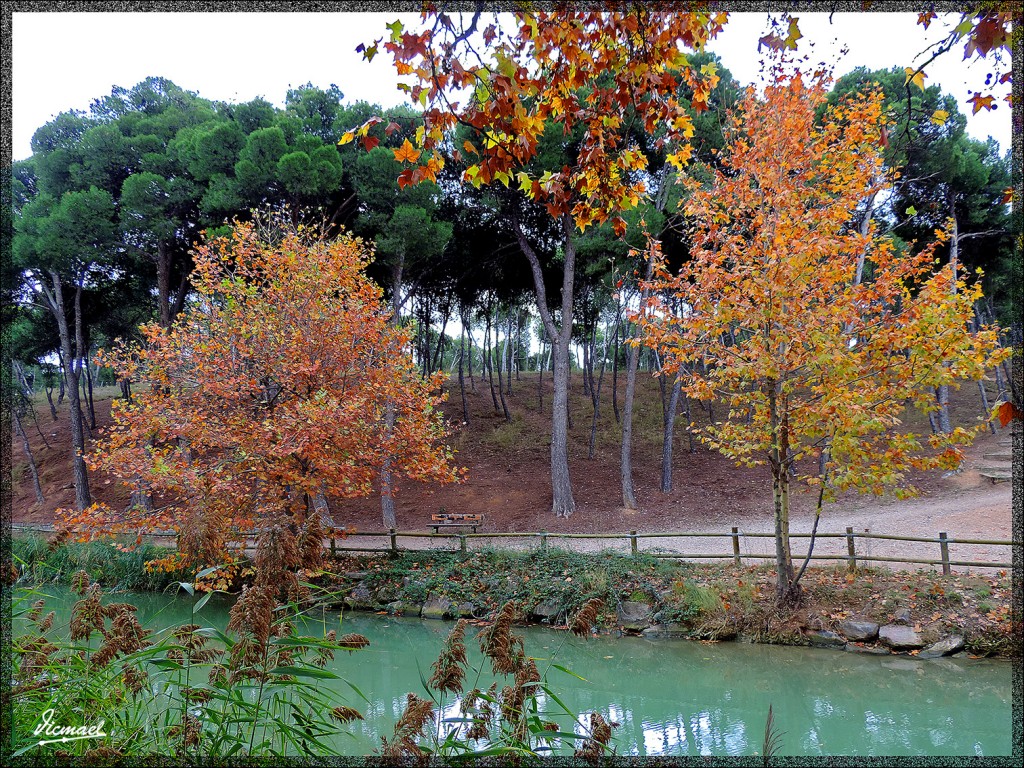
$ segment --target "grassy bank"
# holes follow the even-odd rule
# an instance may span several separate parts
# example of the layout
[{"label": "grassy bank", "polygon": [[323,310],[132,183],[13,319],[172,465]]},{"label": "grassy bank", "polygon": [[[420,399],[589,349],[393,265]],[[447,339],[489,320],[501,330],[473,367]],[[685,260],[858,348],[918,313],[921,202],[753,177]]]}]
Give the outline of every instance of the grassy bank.
[{"label": "grassy bank", "polygon": [[[950,635],[964,636],[966,652],[976,656],[1009,656],[1021,653],[1010,612],[1011,578],[1005,571],[995,575],[958,574],[947,577],[933,572],[862,568],[852,575],[842,566],[809,568],[803,580],[804,602],[798,609],[781,610],[775,605],[774,573],[771,567],[679,562],[647,556],[628,557],[613,553],[587,554],[551,549],[540,551],[485,550],[467,555],[442,552],[405,552],[393,557],[386,554],[336,557],[315,580],[330,593],[350,596],[349,604],[368,611],[417,612],[429,598],[450,603],[452,614],[487,620],[508,602],[516,606],[518,621],[564,625],[587,601],[596,598],[605,604],[594,625],[601,631],[640,631],[626,619],[623,610],[642,602],[650,606],[648,623],[666,626],[676,636],[708,641],[739,638],[755,642],[809,645],[817,632],[838,632],[846,619],[861,619],[886,625],[903,613],[903,621],[930,641]],[[14,563],[21,573],[20,584],[65,583],[80,569],[107,588],[117,590],[161,590],[178,581],[191,581],[190,574],[149,572],[145,564],[166,552],[150,544],[125,552],[106,542],[68,543],[53,547],[42,537],[18,537],[13,542]]]},{"label": "grassy bank", "polygon": [[76,571],[84,571],[93,580],[113,590],[159,591],[176,582],[189,579],[185,573],[149,572],[146,567],[147,562],[166,556],[167,549],[149,544],[125,551],[116,547],[109,541],[81,543],[65,543],[55,547],[43,536],[18,536],[13,538],[11,550],[13,563],[20,573],[20,581],[29,584],[61,583],[69,584]]}]

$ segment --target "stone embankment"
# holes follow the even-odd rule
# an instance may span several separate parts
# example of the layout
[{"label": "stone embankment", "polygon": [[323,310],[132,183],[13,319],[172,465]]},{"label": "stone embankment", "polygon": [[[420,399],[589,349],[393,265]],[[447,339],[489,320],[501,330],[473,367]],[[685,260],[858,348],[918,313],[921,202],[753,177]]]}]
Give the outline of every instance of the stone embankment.
[{"label": "stone embankment", "polygon": [[[893,614],[891,623],[881,624],[862,618],[850,618],[842,622],[835,631],[811,624],[801,626],[793,633],[772,635],[772,643],[832,648],[849,652],[881,655],[908,654],[920,659],[938,658],[945,656],[966,656],[964,636],[956,634],[938,636],[934,630],[913,625],[910,611],[902,609]],[[656,600],[621,600],[615,608],[613,625],[620,634],[637,635],[650,639],[733,640],[741,642],[762,642],[759,637],[728,621],[690,623],[666,620],[665,614]],[[366,573],[350,572],[344,576],[355,585],[343,599],[343,606],[349,610],[383,612],[393,615],[441,620],[487,618],[490,611],[471,601],[459,602],[441,594],[429,593],[422,602],[397,598],[397,585],[385,585],[373,589],[365,583]],[[558,600],[542,600],[524,612],[523,618],[530,623],[555,626],[571,620]],[[409,577],[404,577],[403,587],[409,587]]]}]

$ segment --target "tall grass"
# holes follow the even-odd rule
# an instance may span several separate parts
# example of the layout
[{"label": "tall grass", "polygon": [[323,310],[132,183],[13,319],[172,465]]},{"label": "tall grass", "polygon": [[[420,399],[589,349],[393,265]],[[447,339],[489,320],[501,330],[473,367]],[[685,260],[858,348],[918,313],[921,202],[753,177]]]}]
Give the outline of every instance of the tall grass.
[{"label": "tall grass", "polygon": [[34,584],[55,583],[68,583],[76,572],[83,571],[93,580],[118,590],[159,591],[186,578],[184,573],[151,572],[146,569],[147,562],[166,556],[167,549],[150,544],[144,544],[128,551],[121,550],[109,541],[81,543],[65,543],[54,546],[43,536],[31,535],[14,537],[11,546],[12,560],[20,572],[21,582]]},{"label": "tall grass", "polygon": [[[196,623],[210,593],[192,601],[193,623],[152,633],[135,620],[135,607],[126,603],[101,604],[102,590],[82,573],[74,581],[81,598],[74,606],[67,637],[54,637],[52,612],[44,615],[45,604],[29,589],[14,597],[13,615],[30,629],[13,641],[13,725],[7,746],[12,756],[77,756],[99,760],[150,755],[191,760],[338,754],[337,747],[329,742],[362,714],[318,682],[340,677],[325,668],[337,650],[357,650],[368,643],[360,636],[336,637],[333,630],[318,636],[300,635],[293,625],[300,606],[280,606],[260,646],[240,653],[240,647],[253,639],[245,632],[228,633]],[[39,724],[48,721],[63,726],[100,725],[107,736],[102,742],[86,739],[40,744],[48,735],[34,733]],[[190,583],[180,585],[195,596]]]}]

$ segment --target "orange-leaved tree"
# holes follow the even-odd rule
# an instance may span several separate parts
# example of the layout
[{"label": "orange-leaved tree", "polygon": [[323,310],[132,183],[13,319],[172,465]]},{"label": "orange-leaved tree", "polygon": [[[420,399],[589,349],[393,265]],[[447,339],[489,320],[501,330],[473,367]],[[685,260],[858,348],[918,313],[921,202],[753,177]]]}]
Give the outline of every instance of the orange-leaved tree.
[{"label": "orange-leaved tree", "polygon": [[[652,178],[638,135],[652,136],[650,152],[666,148],[668,161],[679,169],[688,161],[694,128],[689,109],[701,112],[718,80],[714,64],[691,68],[684,50],[699,50],[722,28],[728,14],[688,8],[625,3],[594,7],[557,3],[550,9],[525,6],[488,24],[481,1],[472,13],[452,15],[428,3],[420,30],[406,30],[400,21],[387,25],[392,33],[382,47],[392,54],[397,72],[414,80],[399,85],[424,112],[413,139],[394,152],[397,159],[409,165],[397,179],[400,186],[434,179],[448,159],[468,164],[463,179],[477,187],[498,183],[518,191],[514,211],[525,202],[543,205],[561,229],[561,296],[549,306],[538,237],[513,211],[510,223],[533,276],[538,309],[552,347],[553,383],[551,462],[553,514],[568,518],[574,511],[568,461],[568,389],[576,262],[575,231],[610,220],[617,235],[626,231],[622,213],[639,205]],[[384,120],[374,117],[342,136],[340,144],[360,139],[369,150],[380,141],[373,133]],[[368,59],[376,55],[381,41],[361,48]],[[693,93],[688,102],[679,95],[684,85]],[[389,135],[400,128],[394,122],[381,129]]]},{"label": "orange-leaved tree", "polygon": [[[461,476],[443,439],[447,433],[440,409],[440,380],[423,380],[408,353],[409,335],[392,324],[379,288],[363,274],[371,253],[362,241],[347,234],[329,240],[317,227],[261,227],[237,222],[230,236],[207,242],[195,250],[194,302],[168,331],[153,323],[142,327],[143,344],[119,347],[102,357],[119,375],[144,384],[130,402],[119,400],[113,406],[113,426],[88,461],[134,486],[140,481],[157,499],[151,509],[136,504],[122,513],[96,505],[63,521],[77,533],[135,533],[142,529],[170,529],[179,532],[180,564],[196,567],[224,562],[228,546],[249,530],[273,531],[282,564],[294,562],[303,547],[320,550],[323,521],[313,502],[318,496],[357,497],[371,492],[386,457],[395,475],[451,483]],[[394,428],[384,429],[386,405],[394,407]]]},{"label": "orange-leaved tree", "polygon": [[[772,477],[779,601],[787,603],[800,597],[799,580],[808,561],[795,574],[789,540],[790,477],[819,486],[817,526],[823,500],[846,488],[878,493],[891,487],[906,494],[908,470],[958,466],[960,449],[977,431],[958,427],[951,435],[918,436],[901,421],[909,403],[926,412],[937,408],[932,387],[982,377],[1000,354],[993,329],[969,332],[980,283],[957,279],[954,267],[934,268],[945,235],[916,253],[879,234],[873,221],[864,234],[858,226],[858,204],[871,196],[882,177],[882,95],[866,92],[815,117],[826,98],[823,77],[805,78],[779,64],[761,99],[751,88],[731,124],[731,140],[723,170],[703,189],[694,185],[684,204],[691,223],[692,258],[677,275],[660,268],[652,281],[652,306],[639,316],[648,343],[664,350],[673,367],[701,360],[708,367],[687,365],[683,388],[693,397],[723,399],[729,406],[728,418],[702,429],[704,442],[746,466],[768,465]],[[858,260],[866,254],[864,277],[858,280]],[[668,296],[683,310],[673,314]]]}]

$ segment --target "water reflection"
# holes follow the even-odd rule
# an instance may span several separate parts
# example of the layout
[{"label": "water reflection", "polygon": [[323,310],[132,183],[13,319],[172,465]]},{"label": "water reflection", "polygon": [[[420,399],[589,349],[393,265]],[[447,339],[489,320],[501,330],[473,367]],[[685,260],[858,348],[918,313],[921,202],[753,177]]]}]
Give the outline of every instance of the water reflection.
[{"label": "water reflection", "polygon": [[[1011,666],[1003,662],[941,659],[929,661],[780,647],[601,637],[581,640],[569,634],[532,628],[525,632],[527,653],[540,658],[538,668],[561,700],[581,717],[575,722],[563,715],[557,704],[541,694],[540,707],[566,731],[584,733],[592,710],[620,724],[613,736],[620,755],[755,755],[761,750],[769,703],[781,734],[782,755],[1009,755],[1011,748]],[[370,702],[361,701],[347,684],[335,681],[339,692],[366,717],[348,725],[337,745],[351,754],[367,754],[380,747],[380,736],[390,736],[405,706],[408,691],[425,697],[422,685],[452,625],[444,622],[324,612],[310,618],[303,632],[319,635],[330,629],[365,634],[372,644],[357,653],[339,653],[330,669],[361,691]],[[188,601],[150,594],[132,596],[144,626],[173,626],[193,620]],[[229,602],[214,598],[203,610],[199,622],[225,627]],[[54,588],[51,604],[65,624],[74,595]],[[448,696],[442,717],[460,718],[459,700]],[[481,660],[470,630],[466,642],[471,665]],[[466,686],[486,689],[494,679],[486,673]],[[554,668],[554,662],[570,669],[585,681]],[[561,750],[571,752],[573,745],[563,742]]]}]

